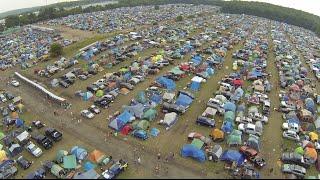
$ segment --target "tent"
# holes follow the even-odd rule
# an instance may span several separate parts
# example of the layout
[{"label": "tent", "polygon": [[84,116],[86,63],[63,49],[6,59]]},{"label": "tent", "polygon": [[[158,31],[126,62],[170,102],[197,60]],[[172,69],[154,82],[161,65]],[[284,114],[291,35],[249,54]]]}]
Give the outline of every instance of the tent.
[{"label": "tent", "polygon": [[127,135],[133,130],[131,126],[127,125],[125,125],[121,130],[121,134],[126,135]]},{"label": "tent", "polygon": [[296,148],[294,152],[301,155],[304,155],[304,151],[303,147],[300,146]]},{"label": "tent", "polygon": [[103,90],[98,90],[96,93],[96,97],[102,97],[104,94]]},{"label": "tent", "polygon": [[175,96],[175,94],[173,93],[165,92],[163,95],[162,99],[165,101],[170,102],[172,102]]},{"label": "tent", "polygon": [[73,177],[73,179],[97,179],[101,176],[93,169],[90,170],[83,173],[77,172]]},{"label": "tent", "polygon": [[210,134],[214,142],[215,141],[224,140],[224,132],[219,129],[215,128],[216,129],[212,130],[211,134]]},{"label": "tent", "polygon": [[175,74],[173,75],[181,75],[185,73],[184,71],[180,70],[181,69],[177,66],[173,68],[168,72]]},{"label": "tent", "polygon": [[93,97],[93,94],[89,91],[88,91],[84,93],[82,97],[84,101],[88,101],[89,99]]},{"label": "tent", "polygon": [[164,88],[169,89],[167,90],[171,91],[175,90],[176,86],[175,82],[171,79],[161,76],[162,77],[158,77],[156,80],[157,84],[158,83]]},{"label": "tent", "polygon": [[0,131],[0,142],[5,136],[5,134],[4,133]]},{"label": "tent", "polygon": [[171,127],[174,123],[175,125],[175,123],[178,119],[178,117],[177,113],[173,112],[169,113],[166,113],[163,120],[163,125],[164,123],[167,127]]},{"label": "tent", "polygon": [[156,137],[157,137],[160,132],[157,128],[152,128],[150,131],[151,136]]},{"label": "tent", "polygon": [[131,106],[126,106],[124,109],[130,113],[132,115],[139,119],[141,119],[143,117],[144,111],[146,108],[143,104],[139,103],[136,104]]},{"label": "tent", "polygon": [[220,158],[221,161],[236,162],[238,167],[239,166],[242,165],[245,159],[245,158],[244,154],[240,153],[239,151],[233,150],[227,150],[225,151],[224,151]]},{"label": "tent", "polygon": [[185,94],[181,93],[180,93],[178,98],[177,99],[175,104],[178,105],[179,105],[186,107],[190,107],[188,106],[192,103],[193,99],[189,96]]},{"label": "tent", "polygon": [[224,121],[234,122],[235,117],[235,113],[232,111],[226,111],[228,112],[224,113]]},{"label": "tent", "polygon": [[320,132],[320,115],[314,122],[315,127],[317,132]]},{"label": "tent", "polygon": [[201,150],[192,144],[187,144],[183,146],[181,150],[181,156],[184,157],[192,157],[200,162],[204,162],[206,159],[205,153]]},{"label": "tent", "polygon": [[248,139],[247,142],[247,146],[248,146],[253,149],[254,149],[259,152],[260,152],[261,148],[261,146],[259,138],[260,137],[250,134]]},{"label": "tent", "polygon": [[96,165],[88,161],[84,163],[83,166],[84,170],[87,171],[92,170],[90,169],[95,169]]},{"label": "tent", "polygon": [[146,120],[139,120],[141,121],[137,121],[133,122],[132,126],[134,130],[135,128],[135,130],[138,129],[147,130],[150,126],[150,122]]},{"label": "tent", "polygon": [[199,139],[195,138],[194,138],[192,142],[190,143],[199,149],[203,149],[201,148],[204,146],[204,142]]},{"label": "tent", "polygon": [[18,126],[18,128],[23,126],[24,125],[24,121],[21,119],[16,119],[15,124],[17,128]]},{"label": "tent", "polygon": [[314,132],[310,132],[309,135],[311,141],[316,142],[318,141],[318,134]]},{"label": "tent", "polygon": [[88,159],[93,162],[95,163],[99,163],[98,164],[103,161],[106,157],[106,155],[102,152],[98,150],[94,149],[96,150],[94,150],[89,154]]},{"label": "tent", "polygon": [[232,122],[228,121],[224,121],[221,127],[221,130],[225,133],[231,133],[233,129],[233,125]]},{"label": "tent", "polygon": [[80,147],[76,146],[74,146],[71,150],[71,154],[75,155],[78,161],[79,160],[84,160],[87,156],[88,154],[86,150]]},{"label": "tent", "polygon": [[308,159],[310,162],[314,163],[317,159],[317,153],[316,149],[308,147],[306,147],[305,150],[304,157]]},{"label": "tent", "polygon": [[139,91],[135,99],[140,103],[145,104],[147,101],[147,97],[146,99],[145,92],[144,91],[140,91],[140,93]]},{"label": "tent", "polygon": [[116,118],[109,123],[109,127],[113,129],[118,131],[122,129],[124,125],[128,123],[129,122],[130,122],[135,119],[133,115],[132,115],[127,111],[125,111],[122,113]]},{"label": "tent", "polygon": [[56,155],[56,160],[58,163],[62,163],[65,155],[66,157],[68,154],[68,152],[64,150],[58,150],[57,154]]},{"label": "tent", "polygon": [[208,153],[209,159],[210,161],[210,157],[213,161],[217,162],[220,158],[223,152],[222,147],[220,145],[216,144],[212,149],[209,149]]},{"label": "tent", "polygon": [[154,93],[153,95],[152,93],[152,96],[150,98],[151,101],[157,104],[160,104],[162,99],[162,96],[159,94]]},{"label": "tent", "polygon": [[77,164],[76,157],[75,155],[70,155],[68,156],[64,156],[63,159],[63,167],[66,169],[76,169]]},{"label": "tent", "polygon": [[225,112],[230,111],[231,111],[235,112],[236,110],[236,105],[234,103],[230,102],[226,102],[224,105]]},{"label": "tent", "polygon": [[149,109],[148,110],[144,112],[143,117],[143,119],[149,120],[150,121],[155,119],[157,115],[157,111],[154,109],[151,108]]},{"label": "tent", "polygon": [[200,82],[192,81],[190,87],[191,90],[194,91],[199,91],[200,87]]},{"label": "tent", "polygon": [[7,160],[6,152],[4,150],[0,150],[0,163],[1,163],[5,160]]},{"label": "tent", "polygon": [[18,113],[14,111],[14,112],[11,113],[11,118],[14,119],[18,119],[19,118],[19,114]]},{"label": "tent", "polygon": [[315,105],[315,104],[312,98],[309,98],[305,99],[305,105],[307,110],[313,113],[315,113],[316,110]]},{"label": "tent", "polygon": [[238,130],[233,130],[231,134],[228,136],[227,143],[230,146],[237,145],[241,145],[242,143],[242,132]]},{"label": "tent", "polygon": [[126,88],[121,88],[120,91],[121,94],[125,95],[129,93],[131,91]]}]

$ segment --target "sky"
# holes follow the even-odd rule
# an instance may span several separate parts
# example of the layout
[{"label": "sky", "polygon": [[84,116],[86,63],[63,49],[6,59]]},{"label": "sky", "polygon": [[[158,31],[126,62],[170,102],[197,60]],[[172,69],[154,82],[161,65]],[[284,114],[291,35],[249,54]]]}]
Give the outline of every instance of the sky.
[{"label": "sky", "polygon": [[[320,0],[247,0],[250,1],[257,1],[266,2],[274,4],[283,6],[297,9],[301,10],[320,16]],[[37,6],[46,5],[46,1],[49,4],[65,1],[72,1],[70,0],[0,0],[0,13],[3,12],[16,9],[32,7]]]}]

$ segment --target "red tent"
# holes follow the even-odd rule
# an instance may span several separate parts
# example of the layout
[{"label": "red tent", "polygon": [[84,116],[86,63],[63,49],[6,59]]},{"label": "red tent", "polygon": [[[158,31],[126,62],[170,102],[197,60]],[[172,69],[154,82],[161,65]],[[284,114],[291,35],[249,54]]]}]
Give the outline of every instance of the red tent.
[{"label": "red tent", "polygon": [[232,81],[233,83],[233,85],[238,86],[242,86],[243,85],[243,81],[244,80],[236,79]]},{"label": "red tent", "polygon": [[182,66],[181,64],[179,68],[183,71],[189,71],[190,70],[190,66],[186,64],[182,64]]},{"label": "red tent", "polygon": [[127,125],[126,125],[122,128],[121,133],[121,134],[126,135],[127,135],[133,130],[131,126]]}]

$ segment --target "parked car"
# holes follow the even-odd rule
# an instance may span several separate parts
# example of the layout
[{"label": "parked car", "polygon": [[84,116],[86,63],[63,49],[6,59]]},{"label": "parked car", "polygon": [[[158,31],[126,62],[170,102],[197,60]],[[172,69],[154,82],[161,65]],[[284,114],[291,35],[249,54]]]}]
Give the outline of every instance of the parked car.
[{"label": "parked car", "polygon": [[10,103],[8,106],[9,110],[12,112],[16,111],[16,108],[14,104]]},{"label": "parked car", "polygon": [[102,176],[106,179],[113,179],[115,178],[122,172],[127,168],[128,164],[128,163],[121,159],[122,160],[120,160],[112,165],[111,167],[102,173]]},{"label": "parked car", "polygon": [[208,117],[199,116],[196,121],[197,124],[200,125],[204,126],[208,126],[212,128],[215,126],[215,121],[214,119],[206,118]]},{"label": "parked car", "polygon": [[42,154],[42,150],[32,142],[30,141],[25,147],[29,153],[30,152],[33,156],[37,157],[40,157]]},{"label": "parked car", "polygon": [[187,109],[185,107],[174,104],[169,103],[165,102],[162,105],[162,111],[167,113],[168,112],[175,112],[179,114],[181,114],[185,113]]},{"label": "parked car", "polygon": [[81,113],[82,116],[86,118],[90,119],[94,118],[94,114],[87,110],[82,110]]},{"label": "parked car", "polygon": [[18,169],[14,166],[14,162],[11,160],[5,160],[5,161],[1,163],[0,172],[0,179],[9,179],[16,175],[18,171]]},{"label": "parked car", "polygon": [[41,166],[41,167],[36,170],[33,172],[27,175],[26,179],[44,179],[46,175],[46,169],[45,171],[44,167]]},{"label": "parked car", "polygon": [[265,166],[266,165],[266,161],[261,157],[258,155],[255,156],[248,159],[252,162],[253,162],[256,167],[261,168]]},{"label": "parked car", "polygon": [[24,169],[24,170],[29,168],[32,164],[32,162],[31,162],[22,156],[21,156],[17,159],[17,163],[20,167]]},{"label": "parked car", "polygon": [[249,123],[247,124],[242,124],[242,123],[238,125],[238,130],[242,131],[248,134],[251,134],[261,136],[262,134],[262,132],[256,130],[256,125],[254,124]]},{"label": "parked car", "polygon": [[147,132],[141,129],[139,130],[135,130],[132,132],[133,136],[141,139],[144,140],[148,139],[148,135]]},{"label": "parked car", "polygon": [[1,93],[0,96],[0,100],[3,102],[7,102],[7,98],[4,96],[5,95]]},{"label": "parked car", "polygon": [[309,168],[310,166],[311,165],[307,163],[304,159],[303,155],[299,154],[295,152],[284,152],[283,154],[282,152],[281,160],[283,163],[290,164],[295,164],[301,166],[305,168]]},{"label": "parked car", "polygon": [[6,107],[4,107],[2,111],[2,116],[5,117],[9,115],[9,109]]},{"label": "parked car", "polygon": [[242,153],[248,158],[254,157],[258,155],[258,152],[254,149],[251,148],[247,146],[241,146],[239,150],[241,153]]},{"label": "parked car", "polygon": [[93,113],[98,114],[101,112],[99,108],[97,106],[93,105],[91,105],[88,109],[89,111]]},{"label": "parked car", "polygon": [[284,173],[293,174],[301,178],[305,178],[304,177],[306,174],[306,169],[303,167],[298,165],[292,164],[283,164],[282,167],[282,172]]},{"label": "parked car", "polygon": [[11,83],[12,86],[17,87],[21,84],[16,80],[12,80]]},{"label": "parked car", "polygon": [[287,130],[283,132],[283,137],[288,139],[296,141],[300,141],[300,138],[298,134],[294,131],[290,130]]},{"label": "parked car", "polygon": [[248,123],[252,123],[253,122],[251,118],[246,117],[242,116],[242,117],[237,116],[235,120],[235,122],[240,123],[247,124]]},{"label": "parked car", "polygon": [[41,134],[35,134],[37,135],[32,135],[32,137],[35,141],[36,139],[36,142],[44,148],[46,149],[50,149],[53,145],[53,144],[52,140],[45,136]]},{"label": "parked car", "polygon": [[45,131],[45,135],[50,138],[54,141],[56,142],[61,140],[62,138],[62,133],[57,130],[53,128],[47,128]]},{"label": "parked car", "polygon": [[46,125],[42,123],[42,122],[38,120],[36,121],[32,121],[32,125],[38,129],[40,129]]},{"label": "parked car", "polygon": [[6,92],[5,94],[4,92],[5,97],[9,100],[11,100],[15,98],[16,97],[12,94],[8,92]]},{"label": "parked car", "polygon": [[283,123],[282,126],[283,131],[284,130],[288,130],[295,131],[297,133],[301,132],[300,131],[300,127],[299,124],[295,123],[293,123],[286,121],[288,122]]},{"label": "parked car", "polygon": [[259,113],[249,113],[248,116],[248,118],[252,118],[250,119],[257,121],[262,121],[264,123],[268,123],[268,117],[265,116]]}]

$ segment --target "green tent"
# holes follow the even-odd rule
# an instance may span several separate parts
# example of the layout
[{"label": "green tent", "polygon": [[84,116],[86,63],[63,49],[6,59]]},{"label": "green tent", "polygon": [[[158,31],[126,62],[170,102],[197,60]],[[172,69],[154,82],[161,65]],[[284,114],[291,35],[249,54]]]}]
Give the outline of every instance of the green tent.
[{"label": "green tent", "polygon": [[224,121],[234,122],[235,116],[234,112],[232,111],[227,111],[224,115]]},{"label": "green tent", "polygon": [[300,155],[304,155],[304,149],[300,146],[301,147],[297,147],[294,152],[300,154]]},{"label": "green tent", "polygon": [[202,149],[202,148],[204,144],[204,142],[199,139],[195,138],[194,138],[191,144],[198,148],[198,149]]},{"label": "green tent", "polygon": [[135,121],[132,125],[132,126],[134,129],[138,129],[147,130],[150,126],[150,122],[146,120],[143,120],[139,121]]},{"label": "green tent", "polygon": [[64,156],[63,159],[63,167],[66,169],[75,169],[77,165],[76,156],[74,155],[70,155],[68,156]]},{"label": "green tent", "polygon": [[124,73],[129,71],[128,68],[123,67],[123,68],[120,69],[119,72],[123,72]]},{"label": "green tent", "polygon": [[67,156],[68,154],[68,152],[64,150],[59,150],[56,155],[56,161],[60,163],[64,162],[63,161],[64,156]]},{"label": "green tent", "polygon": [[145,112],[144,111],[143,118],[144,119],[149,120],[150,121],[155,119],[157,115],[157,111],[154,109],[151,108]]},{"label": "green tent", "polygon": [[145,97],[145,92],[144,91],[140,91],[136,97],[136,100],[141,103],[144,104],[147,102],[146,95]]},{"label": "green tent", "polygon": [[241,145],[242,143],[241,135],[233,134],[234,135],[229,135],[228,139],[227,140],[227,144],[230,145]]},{"label": "green tent", "polygon": [[102,97],[104,94],[103,90],[98,90],[96,93],[96,97]]},{"label": "green tent", "polygon": [[181,69],[177,66],[173,68],[168,72],[170,72],[176,75],[181,75],[185,73],[184,71],[180,70]]}]

